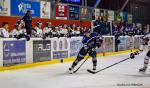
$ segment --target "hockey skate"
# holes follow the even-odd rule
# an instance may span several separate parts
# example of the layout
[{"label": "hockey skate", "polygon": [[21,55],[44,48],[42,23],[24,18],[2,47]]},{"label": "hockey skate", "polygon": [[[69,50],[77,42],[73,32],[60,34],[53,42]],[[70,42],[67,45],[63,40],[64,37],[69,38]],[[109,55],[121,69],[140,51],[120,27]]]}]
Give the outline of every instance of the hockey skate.
[{"label": "hockey skate", "polygon": [[93,74],[97,73],[96,68],[97,67],[93,67],[92,71],[91,69],[87,69],[88,72]]},{"label": "hockey skate", "polygon": [[96,66],[94,66],[92,70],[94,72],[96,72]]},{"label": "hockey skate", "polygon": [[148,68],[144,67],[140,69],[139,68],[139,72],[146,72],[146,69]]}]

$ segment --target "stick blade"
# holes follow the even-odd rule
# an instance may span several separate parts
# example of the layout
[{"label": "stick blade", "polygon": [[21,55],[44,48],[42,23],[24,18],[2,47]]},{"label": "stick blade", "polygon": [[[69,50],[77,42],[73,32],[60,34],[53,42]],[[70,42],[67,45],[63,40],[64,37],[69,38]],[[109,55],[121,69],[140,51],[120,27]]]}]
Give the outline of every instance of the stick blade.
[{"label": "stick blade", "polygon": [[94,74],[97,73],[89,69],[87,69],[87,72]]},{"label": "stick blade", "polygon": [[76,70],[72,72],[74,73],[78,72],[76,71]]}]

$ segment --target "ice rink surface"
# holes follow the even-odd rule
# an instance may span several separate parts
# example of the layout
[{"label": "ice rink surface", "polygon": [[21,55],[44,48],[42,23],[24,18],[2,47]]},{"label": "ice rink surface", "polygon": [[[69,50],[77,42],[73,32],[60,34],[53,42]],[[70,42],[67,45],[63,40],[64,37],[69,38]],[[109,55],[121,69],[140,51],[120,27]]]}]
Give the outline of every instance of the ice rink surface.
[{"label": "ice rink surface", "polygon": [[[79,71],[75,74],[69,74],[67,73],[68,69],[72,63],[65,63],[52,65],[48,65],[44,66],[31,68],[27,69],[18,70],[10,71],[0,72],[0,88],[150,88],[150,67],[146,73],[139,73],[137,70],[143,66],[143,59],[146,53],[142,53],[134,59],[130,59],[113,67],[112,67],[101,72],[96,74],[91,74],[86,71],[87,69],[91,69],[92,67],[91,59],[88,60]],[[123,55],[109,56],[105,57],[101,57],[98,59],[98,63],[97,70],[110,65],[116,62],[126,58],[129,57],[129,54],[121,54]]]}]

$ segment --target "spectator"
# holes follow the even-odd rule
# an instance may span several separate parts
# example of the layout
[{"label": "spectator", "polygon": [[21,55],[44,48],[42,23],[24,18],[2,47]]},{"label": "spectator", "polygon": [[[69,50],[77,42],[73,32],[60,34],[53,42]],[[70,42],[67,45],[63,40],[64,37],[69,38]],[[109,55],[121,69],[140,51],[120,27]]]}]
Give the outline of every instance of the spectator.
[{"label": "spectator", "polygon": [[59,35],[59,37],[63,37],[64,35],[62,25],[59,25],[57,29],[58,31],[57,32]]},{"label": "spectator", "polygon": [[75,30],[76,29],[76,25],[74,23],[72,26],[72,30]]},{"label": "spectator", "polygon": [[72,36],[76,36],[76,32],[77,28],[75,24],[74,23],[71,27],[72,32],[71,33]]},{"label": "spectator", "polygon": [[66,36],[68,33],[67,25],[65,23],[62,28],[62,34],[64,34]]},{"label": "spectator", "polygon": [[22,38],[26,38],[27,41],[31,40],[29,39],[31,38],[27,35],[26,30],[24,25],[24,21],[22,20],[21,20],[17,21],[17,23],[15,25],[15,29],[11,32],[12,36],[13,37],[18,39]]},{"label": "spectator", "polygon": [[58,37],[58,33],[59,29],[57,26],[52,28],[52,33],[53,37]]},{"label": "spectator", "polygon": [[18,35],[18,30],[19,32],[18,28],[18,24],[16,22],[15,27],[11,32],[10,35],[13,39],[17,33]]},{"label": "spectator", "polygon": [[71,37],[72,35],[72,30],[70,26],[68,26],[68,35],[66,36]]},{"label": "spectator", "polygon": [[7,38],[9,38],[10,35],[8,31],[9,29],[8,30],[9,27],[8,22],[3,22],[2,24],[2,28],[0,28],[0,37]]},{"label": "spectator", "polygon": [[80,35],[83,36],[84,32],[85,31],[83,27],[80,27]]},{"label": "spectator", "polygon": [[43,29],[43,33],[47,38],[48,36],[51,37],[52,27],[52,26],[51,22],[47,22],[46,25],[47,26]]},{"label": "spectator", "polygon": [[27,34],[31,36],[32,32],[32,21],[31,12],[32,11],[28,10],[25,15],[22,19],[25,23],[25,28],[27,32]]},{"label": "spectator", "polygon": [[15,38],[21,34],[26,34],[26,31],[24,27],[24,23],[23,20],[21,20],[17,21],[17,23],[15,25],[15,30],[14,28],[11,32],[12,37]]},{"label": "spectator", "polygon": [[34,29],[36,30],[32,31],[32,36],[35,37],[43,37],[42,27],[41,29],[42,25],[42,23],[41,22],[37,22],[36,27]]},{"label": "spectator", "polygon": [[79,25],[76,29],[75,31],[74,29],[74,32],[76,36],[80,36],[80,29]]}]

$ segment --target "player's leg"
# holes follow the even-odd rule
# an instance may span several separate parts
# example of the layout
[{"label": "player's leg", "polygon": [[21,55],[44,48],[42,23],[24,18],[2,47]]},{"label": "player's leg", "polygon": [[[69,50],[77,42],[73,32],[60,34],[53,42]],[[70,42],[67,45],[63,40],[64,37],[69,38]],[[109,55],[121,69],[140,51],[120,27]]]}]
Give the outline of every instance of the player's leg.
[{"label": "player's leg", "polygon": [[89,54],[92,58],[93,66],[93,71],[96,71],[97,61],[97,54],[96,49],[92,49],[89,53]]},{"label": "player's leg", "polygon": [[149,50],[144,59],[144,64],[143,68],[139,69],[140,72],[145,72],[147,69],[149,63],[150,55],[150,50]]},{"label": "player's leg", "polygon": [[88,51],[83,47],[84,48],[81,48],[76,59],[73,63],[71,67],[69,69],[70,72],[74,69],[77,64],[83,59],[84,59],[84,58],[86,55]]}]

